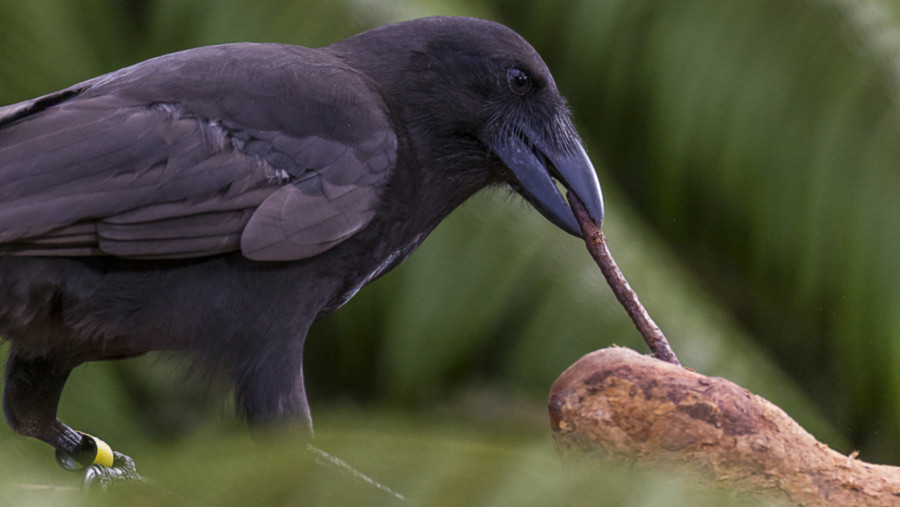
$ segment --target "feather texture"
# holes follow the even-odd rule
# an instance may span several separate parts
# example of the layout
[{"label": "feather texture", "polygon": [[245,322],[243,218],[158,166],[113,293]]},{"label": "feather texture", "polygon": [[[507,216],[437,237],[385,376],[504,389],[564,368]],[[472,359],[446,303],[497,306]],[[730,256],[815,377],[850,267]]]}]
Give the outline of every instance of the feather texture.
[{"label": "feather texture", "polygon": [[386,107],[365,77],[332,58],[301,48],[267,44],[234,44],[196,49],[154,59],[34,100],[0,108],[0,253],[28,255],[108,255],[137,258],[174,258],[203,256],[238,250],[255,260],[293,260],[313,256],[341,242],[368,223],[374,214],[378,196],[395,162],[397,142],[386,116]]}]

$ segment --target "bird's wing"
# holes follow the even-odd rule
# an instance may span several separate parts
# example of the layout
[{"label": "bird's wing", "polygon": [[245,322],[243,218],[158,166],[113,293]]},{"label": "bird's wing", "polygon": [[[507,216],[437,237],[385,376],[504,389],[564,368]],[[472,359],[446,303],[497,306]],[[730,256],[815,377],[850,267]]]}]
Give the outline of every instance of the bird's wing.
[{"label": "bird's wing", "polygon": [[201,48],[154,59],[35,100],[0,108],[0,253],[24,255],[110,255],[135,258],[170,258],[197,257],[238,250],[255,260],[292,260],[313,256],[345,240],[366,225],[374,214],[380,192],[395,162],[397,142],[384,103],[366,78],[315,50],[281,45],[239,44]]}]

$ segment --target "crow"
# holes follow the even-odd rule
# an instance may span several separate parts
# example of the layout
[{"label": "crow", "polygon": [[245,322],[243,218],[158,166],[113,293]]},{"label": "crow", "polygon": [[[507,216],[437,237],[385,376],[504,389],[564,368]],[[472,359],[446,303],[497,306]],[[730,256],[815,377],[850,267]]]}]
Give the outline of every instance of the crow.
[{"label": "crow", "polygon": [[311,435],[312,425],[303,378],[303,345],[312,321],[343,306],[357,291],[407,258],[452,209],[486,186],[509,185],[560,229],[579,237],[579,227],[556,182],[575,194],[598,223],[603,219],[603,200],[597,176],[554,81],[541,57],[521,36],[499,23],[469,18],[431,17],[379,27],[319,49],[271,43],[235,43],[197,48],[157,57],[38,98],[0,108],[0,333],[9,344],[2,406],[13,431],[51,444],[61,465],[72,470],[134,467],[128,456],[113,452],[103,441],[66,426],[56,415],[61,392],[71,369],[85,362],[133,357],[157,350],[183,351],[221,371],[233,385],[239,410],[252,428],[285,425]]}]

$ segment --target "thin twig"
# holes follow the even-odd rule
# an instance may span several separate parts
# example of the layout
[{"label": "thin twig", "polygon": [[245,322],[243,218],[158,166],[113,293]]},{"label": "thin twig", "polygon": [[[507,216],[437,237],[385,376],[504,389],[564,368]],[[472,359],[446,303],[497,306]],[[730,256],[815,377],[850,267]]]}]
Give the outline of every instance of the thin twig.
[{"label": "thin twig", "polygon": [[600,268],[609,286],[632,320],[653,354],[655,358],[677,365],[681,365],[663,333],[640,302],[636,294],[613,259],[599,226],[595,224],[579,199],[574,193],[568,192],[568,199],[581,229],[588,251]]},{"label": "thin twig", "polygon": [[323,465],[331,466],[343,473],[347,473],[353,478],[367,485],[372,486],[400,501],[406,501],[406,497],[402,494],[377,481],[362,473],[341,459],[336,457],[317,447],[307,444],[307,450],[315,456],[317,462]]}]

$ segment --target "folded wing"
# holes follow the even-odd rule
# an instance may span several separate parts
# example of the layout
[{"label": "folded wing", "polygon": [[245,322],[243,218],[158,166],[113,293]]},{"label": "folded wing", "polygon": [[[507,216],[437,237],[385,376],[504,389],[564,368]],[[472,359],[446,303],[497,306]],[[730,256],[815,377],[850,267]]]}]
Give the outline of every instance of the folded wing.
[{"label": "folded wing", "polygon": [[396,139],[388,121],[384,104],[362,76],[303,48],[273,45],[239,44],[198,49],[155,59],[33,101],[0,108],[0,253],[19,255],[110,255],[134,258],[176,258],[205,256],[239,250],[253,260],[292,260],[316,255],[350,237],[372,220],[380,192],[396,159]]}]

